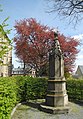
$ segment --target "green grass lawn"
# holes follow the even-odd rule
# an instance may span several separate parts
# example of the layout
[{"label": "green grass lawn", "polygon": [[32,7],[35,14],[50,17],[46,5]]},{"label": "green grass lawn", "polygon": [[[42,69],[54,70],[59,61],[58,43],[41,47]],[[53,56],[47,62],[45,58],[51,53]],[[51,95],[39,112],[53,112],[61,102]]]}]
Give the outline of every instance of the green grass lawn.
[{"label": "green grass lawn", "polygon": [[13,119],[82,119],[83,115],[83,105],[76,104],[71,102],[69,102],[70,112],[67,114],[54,114],[56,115],[47,113],[37,110],[39,109],[35,106],[34,108],[34,105],[36,105],[40,102],[42,101],[39,101],[38,103],[35,101],[33,101],[33,105],[31,101],[30,104],[32,104],[32,106],[28,106],[28,104],[23,104],[18,107],[12,118]]}]

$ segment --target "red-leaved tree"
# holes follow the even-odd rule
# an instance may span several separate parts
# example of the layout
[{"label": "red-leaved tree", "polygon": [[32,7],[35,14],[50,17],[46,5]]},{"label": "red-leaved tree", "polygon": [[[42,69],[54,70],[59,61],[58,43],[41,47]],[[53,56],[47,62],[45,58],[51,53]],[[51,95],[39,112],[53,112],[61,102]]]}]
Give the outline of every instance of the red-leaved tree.
[{"label": "red-leaved tree", "polygon": [[[15,30],[16,28],[17,33],[14,39],[15,45],[15,52],[17,56],[24,64],[24,69],[26,64],[27,64],[31,67],[34,67],[36,71],[39,75],[42,75],[42,73],[41,73],[47,65],[48,63],[48,57],[50,49],[51,49],[54,38],[54,36],[53,29],[51,29],[47,26],[42,25],[35,20],[36,19],[31,18],[29,19],[20,20],[19,22],[17,21],[15,25]],[[78,42],[72,38],[68,38],[63,35],[58,34],[58,38],[61,46],[61,48],[63,52],[65,57],[64,56],[65,64],[65,71],[72,71],[74,62],[75,62],[76,56],[77,52],[78,54],[77,47],[79,44],[79,42]]]},{"label": "red-leaved tree", "polygon": [[75,64],[74,65],[76,58],[76,57],[79,51],[78,52],[77,46],[81,43],[77,40],[79,39],[75,39],[70,37],[66,37],[62,34],[58,34],[58,39],[60,43],[61,49],[64,55],[64,60],[65,68],[65,72],[72,72],[74,70]]}]

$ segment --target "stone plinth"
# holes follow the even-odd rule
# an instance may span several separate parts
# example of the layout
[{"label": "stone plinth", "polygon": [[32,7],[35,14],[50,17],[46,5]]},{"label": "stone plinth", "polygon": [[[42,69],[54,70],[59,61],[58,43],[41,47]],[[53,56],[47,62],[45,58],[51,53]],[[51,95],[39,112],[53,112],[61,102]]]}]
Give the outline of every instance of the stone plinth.
[{"label": "stone plinth", "polygon": [[68,96],[65,89],[66,87],[65,88],[66,84],[65,79],[64,77],[63,80],[58,79],[56,80],[48,80],[48,89],[46,98],[46,102],[42,105],[40,105],[40,110],[44,111],[45,112],[55,114],[68,113],[69,112],[68,101]]},{"label": "stone plinth", "polygon": [[59,77],[59,79],[53,80],[48,80],[48,87],[46,99],[46,105],[54,107],[63,106],[69,105],[68,104],[68,95],[66,93],[66,83],[64,79],[64,77],[62,81]]},{"label": "stone plinth", "polygon": [[67,114],[69,111],[69,107],[68,106],[62,107],[53,107],[45,105],[40,105],[40,110],[48,113],[55,114]]}]

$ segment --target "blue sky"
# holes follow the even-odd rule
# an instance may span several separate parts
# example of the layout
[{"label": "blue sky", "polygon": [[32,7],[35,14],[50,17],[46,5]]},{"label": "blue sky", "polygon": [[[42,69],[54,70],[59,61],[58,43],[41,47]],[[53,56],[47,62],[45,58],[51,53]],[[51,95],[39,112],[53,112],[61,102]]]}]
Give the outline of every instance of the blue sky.
[{"label": "blue sky", "polygon": [[[10,29],[12,28],[11,34],[9,36],[11,40],[14,37],[15,33],[14,27],[16,19],[17,20],[19,21],[20,19],[29,18],[36,18],[36,20],[42,24],[47,25],[54,28],[58,28],[58,30],[66,36],[73,36],[78,37],[78,38],[83,40],[83,21],[79,23],[75,29],[74,29],[72,25],[68,25],[68,24],[67,20],[61,20],[61,18],[57,17],[58,16],[54,13],[49,13],[45,12],[48,10],[48,5],[46,1],[47,0],[0,0],[0,4],[2,5],[3,11],[4,12],[0,13],[0,23],[2,23],[2,22],[5,18],[9,16],[10,17],[8,21],[6,22],[9,24],[8,28]],[[76,66],[79,65],[83,65],[82,61],[83,59],[83,55],[82,57],[83,51],[83,46],[82,46],[78,49],[80,49],[80,53],[78,55],[76,62]],[[13,63],[16,68],[18,65],[18,63],[16,61],[16,57],[13,53]]]}]

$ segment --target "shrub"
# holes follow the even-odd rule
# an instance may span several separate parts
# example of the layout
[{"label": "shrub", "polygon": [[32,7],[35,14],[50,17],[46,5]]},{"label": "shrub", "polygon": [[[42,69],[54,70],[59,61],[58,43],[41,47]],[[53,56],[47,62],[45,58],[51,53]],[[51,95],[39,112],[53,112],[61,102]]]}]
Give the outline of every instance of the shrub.
[{"label": "shrub", "polygon": [[32,99],[45,98],[47,87],[47,79],[43,78],[35,78],[24,76],[26,77],[21,76],[20,77],[16,77],[17,81],[17,86],[18,84],[17,88],[18,86],[18,92],[17,90],[18,94],[17,92],[18,98],[18,100],[21,102],[26,101],[30,99]]},{"label": "shrub", "polygon": [[10,115],[12,110],[16,103],[16,85],[15,80],[12,79],[14,78],[0,78],[0,119],[10,119]]},{"label": "shrub", "polygon": [[43,78],[30,78],[26,80],[27,82],[27,100],[32,99],[36,99],[45,98],[47,87],[47,79]]},{"label": "shrub", "polygon": [[70,79],[72,80],[67,80],[67,88],[69,99],[74,100],[83,100],[83,80],[79,79]]},{"label": "shrub", "polygon": [[15,79],[16,79],[17,91],[17,100],[20,102],[26,101],[26,94],[27,90],[26,83],[26,78],[23,76],[16,76]]}]

